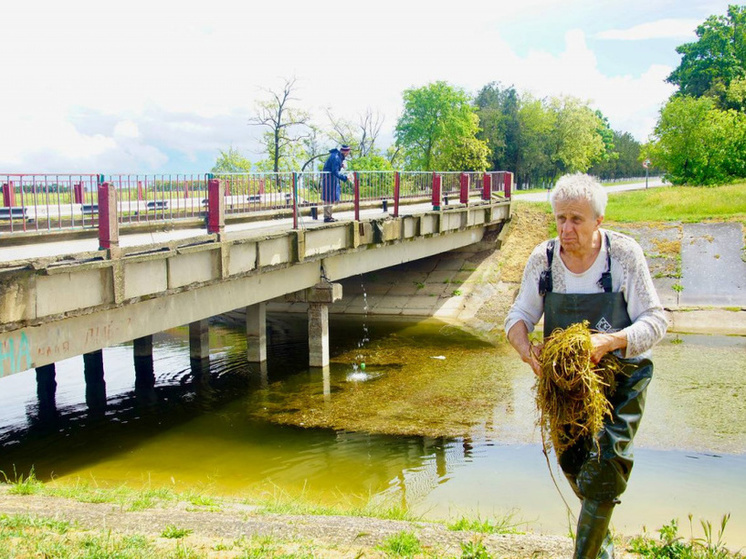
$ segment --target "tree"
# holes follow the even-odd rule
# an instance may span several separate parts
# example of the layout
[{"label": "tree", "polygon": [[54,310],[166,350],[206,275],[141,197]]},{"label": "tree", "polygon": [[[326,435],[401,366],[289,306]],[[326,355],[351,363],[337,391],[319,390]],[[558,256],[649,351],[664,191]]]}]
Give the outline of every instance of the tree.
[{"label": "tree", "polygon": [[214,166],[212,167],[211,172],[216,174],[227,173],[241,173],[250,172],[252,164],[247,158],[243,157],[237,149],[231,146],[227,151],[221,150]]},{"label": "tree", "polygon": [[438,81],[419,88],[406,89],[403,94],[404,110],[396,125],[396,143],[404,152],[404,160],[407,167],[420,170],[442,170],[436,168],[442,164],[447,164],[454,154],[452,148],[460,143],[465,146],[474,144],[468,139],[475,139],[478,128],[478,121],[468,95],[462,90],[449,85],[445,82]]},{"label": "tree", "polygon": [[481,89],[475,100],[480,126],[480,130],[477,137],[485,141],[489,147],[490,151],[489,159],[492,169],[508,169],[518,173],[519,163],[520,125],[519,115],[520,101],[517,91],[512,87],[502,88],[498,82],[492,82]]},{"label": "tree", "polygon": [[549,140],[554,121],[552,114],[545,107],[541,100],[535,99],[529,95],[525,95],[521,100],[518,116],[520,125],[520,132],[517,149],[518,155],[517,164],[514,172],[518,175],[516,179],[517,184],[536,184],[542,179],[551,175],[552,164],[549,152]]},{"label": "tree", "polygon": [[573,97],[566,96],[551,99],[548,108],[553,117],[552,128],[549,141],[549,157],[555,167],[554,177],[567,173],[580,172],[586,172],[592,164],[600,159],[605,148],[603,139],[599,131],[603,126],[601,119],[588,105]]},{"label": "tree", "polygon": [[[310,120],[310,116],[307,112],[292,106],[293,102],[298,100],[293,96],[296,82],[295,78],[286,79],[282,91],[267,90],[271,99],[257,102],[257,115],[249,119],[249,124],[269,128],[263,135],[263,140],[265,144],[271,169],[275,172],[280,171],[282,159],[299,150],[298,145],[300,141],[308,136],[306,129]],[[295,159],[301,158],[295,153]],[[266,167],[265,163],[259,167]]]},{"label": "tree", "polygon": [[640,176],[643,172],[643,168],[641,164],[641,145],[629,132],[613,131],[612,142],[614,146],[614,156],[604,158],[592,166],[588,172],[603,179],[615,179],[627,177],[635,177]]},{"label": "tree", "polygon": [[352,122],[341,118],[337,118],[332,115],[331,111],[327,110],[327,115],[331,123],[332,127],[331,139],[337,141],[341,144],[346,144],[351,146],[357,157],[366,157],[370,155],[379,155],[375,149],[375,143],[381,130],[384,120],[383,115],[368,108],[365,113],[359,115],[357,123]]},{"label": "tree", "polygon": [[[681,45],[675,49],[682,57],[680,64],[668,77],[666,81],[678,86],[680,94],[696,97],[708,96],[714,98],[720,108],[728,108],[728,91],[735,80],[740,80],[746,78],[746,6],[729,5],[726,16],[712,15],[702,24],[697,27],[696,33],[698,41]],[[742,110],[746,108],[741,101],[738,106],[730,106]]]},{"label": "tree", "polygon": [[666,178],[675,184],[692,184],[703,185],[720,183],[746,175],[746,114],[738,111],[717,109],[715,100],[709,97],[696,98],[687,96],[673,97],[662,110],[654,135],[653,142],[644,147],[654,164],[666,169]]}]

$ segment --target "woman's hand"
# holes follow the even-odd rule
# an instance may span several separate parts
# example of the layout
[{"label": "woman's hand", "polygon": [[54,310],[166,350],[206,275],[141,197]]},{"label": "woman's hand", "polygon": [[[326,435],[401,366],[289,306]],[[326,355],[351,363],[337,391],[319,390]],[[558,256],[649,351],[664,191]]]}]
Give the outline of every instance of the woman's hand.
[{"label": "woman's hand", "polygon": [[597,365],[604,355],[615,350],[626,348],[627,344],[627,338],[623,330],[615,333],[595,333],[591,335],[592,350],[591,353],[591,361]]},{"label": "woman's hand", "polygon": [[535,375],[540,376],[541,374],[540,356],[543,349],[543,344],[536,344],[530,343],[528,347],[527,356],[521,356],[523,361],[530,365]]}]

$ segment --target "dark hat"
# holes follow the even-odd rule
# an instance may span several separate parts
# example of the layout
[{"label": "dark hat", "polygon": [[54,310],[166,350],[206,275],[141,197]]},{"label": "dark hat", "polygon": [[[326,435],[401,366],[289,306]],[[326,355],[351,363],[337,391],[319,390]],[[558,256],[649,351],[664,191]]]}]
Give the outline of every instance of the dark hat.
[{"label": "dark hat", "polygon": [[344,152],[346,151],[350,151],[350,149],[351,149],[349,145],[344,144],[340,146],[340,151]]}]

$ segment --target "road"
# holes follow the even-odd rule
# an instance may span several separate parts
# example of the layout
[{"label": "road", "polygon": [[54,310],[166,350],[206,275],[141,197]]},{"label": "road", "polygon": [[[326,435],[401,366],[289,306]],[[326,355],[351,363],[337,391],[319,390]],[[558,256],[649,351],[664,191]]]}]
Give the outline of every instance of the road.
[{"label": "road", "polygon": [[[518,191],[514,191],[511,197],[515,200],[533,202],[544,202],[549,200],[549,191],[537,192],[522,194]],[[606,190],[610,193],[644,189],[646,186],[645,180],[640,182],[630,183],[607,186]],[[658,187],[667,185],[659,178],[649,178],[648,187]]]}]

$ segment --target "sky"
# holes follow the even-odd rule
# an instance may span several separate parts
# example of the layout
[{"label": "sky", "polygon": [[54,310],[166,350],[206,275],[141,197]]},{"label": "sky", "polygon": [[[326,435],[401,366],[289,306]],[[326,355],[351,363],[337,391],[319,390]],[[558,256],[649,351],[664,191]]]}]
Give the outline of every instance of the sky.
[{"label": "sky", "polygon": [[330,129],[327,113],[356,122],[368,109],[384,118],[378,144],[384,148],[393,141],[393,130],[402,109],[402,91],[442,80],[473,95],[491,81],[538,98],[567,95],[586,101],[606,115],[612,128],[646,141],[654,128],[659,110],[675,89],[664,80],[681,61],[675,47],[696,40],[695,28],[710,15],[725,15],[729,2],[712,0],[503,0],[376,0],[327,3],[292,0],[201,0],[130,0],[126,2],[26,0],[3,3],[0,39],[0,173],[207,173],[221,151],[232,147],[254,162],[262,158],[259,128],[248,123],[270,91],[280,91],[287,79],[295,79],[295,106],[309,112],[317,126]]}]

